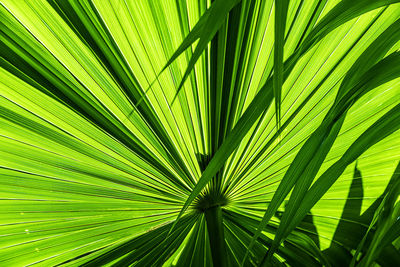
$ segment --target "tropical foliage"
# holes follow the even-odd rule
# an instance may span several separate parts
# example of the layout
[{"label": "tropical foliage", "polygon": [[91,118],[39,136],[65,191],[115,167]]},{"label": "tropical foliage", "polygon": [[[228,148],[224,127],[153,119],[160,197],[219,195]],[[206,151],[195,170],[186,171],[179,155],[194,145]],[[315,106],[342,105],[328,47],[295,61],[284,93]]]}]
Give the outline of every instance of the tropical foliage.
[{"label": "tropical foliage", "polygon": [[0,266],[323,266],[400,266],[400,2],[393,0],[109,0],[1,0],[0,12]]}]

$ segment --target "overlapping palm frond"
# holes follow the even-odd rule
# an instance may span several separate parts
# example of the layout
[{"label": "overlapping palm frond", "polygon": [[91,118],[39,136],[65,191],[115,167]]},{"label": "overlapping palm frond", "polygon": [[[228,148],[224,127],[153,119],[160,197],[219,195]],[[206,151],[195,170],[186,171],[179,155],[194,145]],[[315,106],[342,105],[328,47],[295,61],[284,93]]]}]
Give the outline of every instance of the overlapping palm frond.
[{"label": "overlapping palm frond", "polygon": [[16,0],[1,0],[0,9],[0,266],[357,266],[396,266],[400,264],[400,2],[393,0],[295,0],[291,1],[255,0],[136,0]]}]

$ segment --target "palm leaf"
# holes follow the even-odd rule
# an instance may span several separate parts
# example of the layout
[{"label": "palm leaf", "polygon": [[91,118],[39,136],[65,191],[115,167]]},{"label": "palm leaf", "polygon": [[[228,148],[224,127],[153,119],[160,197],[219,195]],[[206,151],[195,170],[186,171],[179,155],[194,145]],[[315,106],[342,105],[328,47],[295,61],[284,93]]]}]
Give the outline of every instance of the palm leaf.
[{"label": "palm leaf", "polygon": [[4,0],[0,7],[0,266],[263,266],[357,266],[395,266],[400,264],[399,238],[400,82],[400,2],[393,0],[323,0],[268,1],[254,0],[211,1],[47,0]]}]

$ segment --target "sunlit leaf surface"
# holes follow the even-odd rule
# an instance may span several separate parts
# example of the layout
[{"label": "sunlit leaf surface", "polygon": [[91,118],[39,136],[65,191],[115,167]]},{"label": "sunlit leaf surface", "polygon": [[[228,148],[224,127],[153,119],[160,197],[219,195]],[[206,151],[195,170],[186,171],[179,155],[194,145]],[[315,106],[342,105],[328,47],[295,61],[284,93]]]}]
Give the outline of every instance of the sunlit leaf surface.
[{"label": "sunlit leaf surface", "polygon": [[393,0],[296,0],[288,1],[258,0],[1,0],[0,5],[0,266],[396,266],[400,266],[400,2]]}]

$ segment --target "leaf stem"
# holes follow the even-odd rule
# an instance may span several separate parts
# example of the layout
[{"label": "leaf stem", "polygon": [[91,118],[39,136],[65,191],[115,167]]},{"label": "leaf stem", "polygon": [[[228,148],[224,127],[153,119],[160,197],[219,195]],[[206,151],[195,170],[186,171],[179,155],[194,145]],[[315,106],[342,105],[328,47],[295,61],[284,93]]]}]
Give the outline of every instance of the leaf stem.
[{"label": "leaf stem", "polygon": [[224,267],[228,266],[227,261],[226,248],[224,236],[223,222],[222,213],[222,209],[220,205],[216,205],[205,210],[205,215],[209,237],[211,251],[213,263],[213,266]]}]

